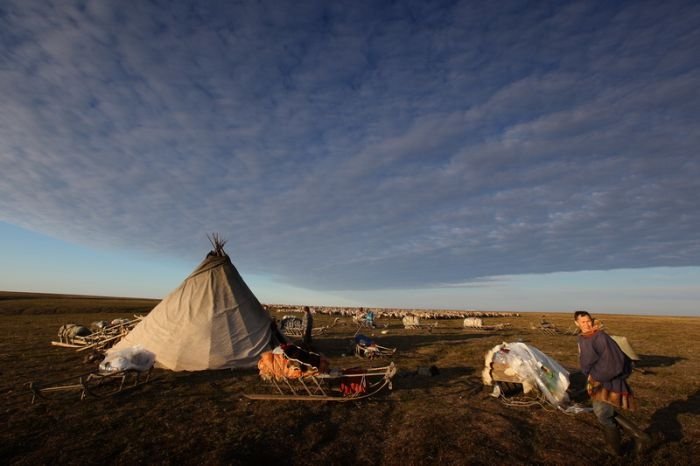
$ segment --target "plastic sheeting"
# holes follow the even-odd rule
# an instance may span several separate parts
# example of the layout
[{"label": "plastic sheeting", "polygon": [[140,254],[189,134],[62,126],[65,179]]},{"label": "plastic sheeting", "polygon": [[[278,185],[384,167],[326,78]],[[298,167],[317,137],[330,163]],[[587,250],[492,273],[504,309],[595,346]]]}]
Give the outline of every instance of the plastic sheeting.
[{"label": "plastic sheeting", "polygon": [[522,384],[525,394],[536,388],[552,406],[562,407],[570,401],[567,392],[569,385],[569,373],[555,360],[546,355],[537,348],[520,342],[504,343],[496,346],[487,353],[485,360],[485,368],[482,374],[482,379],[486,385],[492,385],[493,381],[491,374],[492,363],[498,363],[508,367],[506,371],[508,375],[517,377]]},{"label": "plastic sheeting", "polygon": [[99,367],[100,371],[109,372],[117,372],[125,370],[136,370],[142,372],[148,370],[153,367],[156,359],[156,355],[139,345],[126,348],[112,352],[100,363]]}]

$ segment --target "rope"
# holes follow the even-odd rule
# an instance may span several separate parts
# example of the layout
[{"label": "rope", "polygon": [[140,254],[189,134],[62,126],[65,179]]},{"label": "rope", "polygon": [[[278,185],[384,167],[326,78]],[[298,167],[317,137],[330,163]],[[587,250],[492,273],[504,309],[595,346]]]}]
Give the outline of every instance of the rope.
[{"label": "rope", "polygon": [[499,400],[504,406],[516,408],[538,406],[547,411],[558,411],[564,414],[571,416],[587,412],[591,412],[593,408],[584,407],[577,403],[572,404],[565,408],[561,406],[553,406],[540,392],[535,399],[510,399],[501,393],[498,397]]},{"label": "rope", "polygon": [[518,399],[512,398],[507,397],[501,393],[498,397],[499,401],[503,404],[508,407],[527,407],[538,406],[546,410],[553,411],[554,409],[540,393],[535,400],[527,397]]}]

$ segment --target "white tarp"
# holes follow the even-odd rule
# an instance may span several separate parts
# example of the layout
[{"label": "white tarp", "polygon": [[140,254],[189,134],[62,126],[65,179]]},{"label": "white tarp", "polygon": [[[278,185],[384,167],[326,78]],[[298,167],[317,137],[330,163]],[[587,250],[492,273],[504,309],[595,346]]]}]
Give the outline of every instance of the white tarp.
[{"label": "white tarp", "polygon": [[493,385],[491,374],[492,363],[497,362],[507,366],[506,373],[511,376],[516,376],[523,385],[523,391],[527,393],[536,388],[553,406],[563,406],[569,402],[567,391],[569,384],[569,373],[555,360],[549,357],[533,346],[518,342],[514,343],[504,343],[496,346],[488,352],[485,358],[485,367],[482,373],[482,378],[485,385]]},{"label": "white tarp", "polygon": [[109,372],[117,372],[127,370],[136,370],[142,372],[151,369],[155,362],[155,354],[145,349],[139,345],[110,352],[100,364],[99,367],[100,371]]}]

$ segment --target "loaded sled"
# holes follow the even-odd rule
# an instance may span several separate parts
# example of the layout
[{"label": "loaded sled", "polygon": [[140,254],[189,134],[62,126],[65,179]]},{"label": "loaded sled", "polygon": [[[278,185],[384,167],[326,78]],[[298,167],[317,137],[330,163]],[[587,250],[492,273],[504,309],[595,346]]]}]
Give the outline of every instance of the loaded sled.
[{"label": "loaded sled", "polygon": [[79,392],[81,401],[89,396],[100,398],[111,396],[140,386],[149,383],[153,366],[155,362],[155,355],[138,346],[114,352],[106,357],[100,364],[97,370],[48,383],[36,382],[31,382],[27,384],[32,393],[32,404],[37,398],[50,399],[57,398],[62,394]]},{"label": "loaded sled", "polygon": [[353,320],[358,326],[358,328],[372,328],[370,329],[376,328],[375,315],[373,311],[369,310],[365,312],[360,310],[353,316]]},{"label": "loaded sled", "polygon": [[[299,317],[289,315],[282,318],[279,325],[281,331],[285,336],[295,338],[302,338],[304,332],[303,323],[303,319]],[[336,317],[330,325],[326,326],[312,328],[311,335],[315,337],[324,334],[329,329],[335,326],[340,319]]]},{"label": "loaded sled", "polygon": [[570,327],[566,329],[562,329],[554,324],[542,319],[538,326],[530,322],[530,329],[537,330],[548,335],[578,335],[578,330],[574,327]]},{"label": "loaded sled", "polygon": [[536,396],[539,403],[548,403],[554,407],[563,409],[570,402],[567,390],[569,386],[569,372],[555,360],[542,352],[536,347],[520,342],[504,343],[494,347],[486,353],[484,368],[482,372],[483,385],[494,386],[492,396],[505,399],[517,393],[532,394]]},{"label": "loaded sled", "polygon": [[511,326],[511,323],[505,323],[489,325],[484,325],[482,319],[478,317],[468,317],[463,320],[463,327],[469,329],[473,329],[487,331],[502,330]]},{"label": "loaded sled", "polygon": [[396,352],[396,348],[390,348],[379,345],[368,337],[362,334],[357,333],[355,336],[353,341],[354,345],[354,353],[357,357],[365,359],[372,359],[384,357],[392,357]]},{"label": "loaded sled", "polygon": [[433,328],[437,327],[437,322],[432,324],[425,324],[421,322],[419,317],[414,315],[407,315],[402,318],[402,323],[405,329],[418,330],[425,330],[432,331]]},{"label": "loaded sled", "polygon": [[58,341],[52,341],[51,344],[55,346],[74,348],[78,351],[93,350],[99,352],[104,352],[120,340],[136,326],[143,318],[142,316],[134,316],[134,319],[116,319],[110,322],[104,321],[96,322],[91,325],[91,329],[77,324],[72,323],[66,324],[60,327],[58,333]]},{"label": "loaded sled", "polygon": [[364,399],[375,395],[385,387],[392,390],[392,379],[397,370],[393,363],[383,367],[371,368],[331,369],[327,360],[317,353],[310,352],[294,345],[284,345],[263,354],[258,363],[260,377],[272,387],[273,394],[244,394],[246,398],[254,400],[334,401],[343,402]]}]

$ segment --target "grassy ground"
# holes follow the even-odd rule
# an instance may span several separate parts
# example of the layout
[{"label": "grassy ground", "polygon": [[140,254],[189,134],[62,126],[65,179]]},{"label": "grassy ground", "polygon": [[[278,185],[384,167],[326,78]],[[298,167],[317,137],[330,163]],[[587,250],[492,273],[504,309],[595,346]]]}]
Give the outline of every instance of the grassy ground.
[{"label": "grassy ground", "polygon": [[[0,461],[4,464],[286,464],[418,465],[429,464],[697,464],[700,453],[700,342],[700,318],[600,315],[609,333],[627,336],[642,360],[630,381],[640,401],[640,409],[629,416],[648,432],[660,432],[665,442],[641,459],[611,457],[602,450],[602,435],[592,414],[567,415],[543,406],[509,407],[489,396],[490,388],[483,387],[480,376],[485,351],[504,341],[521,341],[532,344],[574,372],[577,367],[576,336],[547,335],[530,328],[543,314],[524,314],[521,318],[487,319],[485,324],[509,321],[513,327],[496,333],[462,329],[460,321],[441,321],[432,332],[404,330],[398,320],[385,321],[387,334],[375,330],[373,336],[381,345],[399,348],[393,359],[399,368],[392,391],[364,401],[347,403],[250,401],[242,393],[259,393],[266,389],[254,370],[183,373],[156,370],[152,382],[136,390],[105,399],[79,400],[77,395],[31,404],[31,393],[24,384],[30,381],[48,381],[89,371],[96,365],[83,362],[84,354],[50,345],[62,323],[85,323],[146,312],[153,304],[121,300],[75,297],[41,297],[48,312],[25,312],[7,305],[7,293],[0,296]],[[348,354],[349,342],[356,329],[347,318],[314,342],[336,368],[367,364]],[[548,320],[563,328],[571,326],[570,314],[545,314]],[[440,370],[437,376],[417,375],[417,368],[435,365]],[[572,374],[573,390],[581,388],[580,376]],[[87,301],[110,311],[90,312]],[[318,316],[315,325],[322,325],[328,317]]]},{"label": "grassy ground", "polygon": [[0,291],[0,316],[7,315],[55,314],[78,313],[139,313],[144,314],[151,310],[159,301],[150,299],[120,298],[73,295],[44,294]]}]

